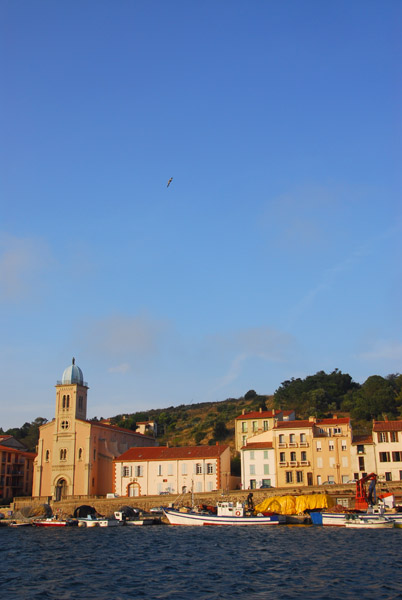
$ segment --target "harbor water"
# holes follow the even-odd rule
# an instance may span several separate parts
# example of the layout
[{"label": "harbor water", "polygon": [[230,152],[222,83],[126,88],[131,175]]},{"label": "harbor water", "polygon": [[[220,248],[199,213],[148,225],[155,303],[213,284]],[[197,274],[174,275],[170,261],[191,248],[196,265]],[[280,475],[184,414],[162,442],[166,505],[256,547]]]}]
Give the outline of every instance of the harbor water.
[{"label": "harbor water", "polygon": [[402,560],[400,552],[402,529],[364,531],[308,526],[226,527],[176,527],[159,525],[152,527],[83,528],[41,529],[32,527],[14,528],[0,528],[0,595],[8,599],[101,600],[156,599],[167,600],[292,599],[402,599]]}]

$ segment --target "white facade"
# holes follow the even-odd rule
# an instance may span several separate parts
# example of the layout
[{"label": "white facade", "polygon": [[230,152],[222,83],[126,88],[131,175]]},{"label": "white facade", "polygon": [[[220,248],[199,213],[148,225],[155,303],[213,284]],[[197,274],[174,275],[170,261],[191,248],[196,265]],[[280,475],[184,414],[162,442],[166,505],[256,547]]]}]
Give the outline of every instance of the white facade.
[{"label": "white facade", "polygon": [[402,481],[402,421],[390,421],[378,422],[373,423],[373,439],[375,450],[375,457],[378,476],[382,478],[386,481]]},{"label": "white facade", "polygon": [[354,436],[352,445],[351,446],[351,467],[353,479],[358,480],[370,473],[377,473],[377,469],[375,455],[375,446],[371,436]]},{"label": "white facade", "polygon": [[242,489],[258,489],[262,487],[276,487],[276,471],[275,450],[272,446],[272,431],[267,431],[250,439],[246,446],[241,447],[241,479]]},{"label": "white facade", "polygon": [[169,448],[161,447],[152,448],[153,452],[148,452],[149,448],[133,448],[114,461],[114,492],[120,496],[135,496],[188,493],[188,492],[203,493],[223,488],[228,489],[230,477],[230,450],[228,446],[205,446],[203,447]]}]

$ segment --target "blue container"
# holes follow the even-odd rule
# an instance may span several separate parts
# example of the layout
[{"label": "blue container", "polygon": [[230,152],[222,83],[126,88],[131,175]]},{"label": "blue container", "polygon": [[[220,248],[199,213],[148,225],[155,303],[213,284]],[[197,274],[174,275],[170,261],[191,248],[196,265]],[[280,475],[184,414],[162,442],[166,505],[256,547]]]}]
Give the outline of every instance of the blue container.
[{"label": "blue container", "polygon": [[316,525],[322,525],[322,516],[321,512],[310,512],[310,516],[313,524]]}]

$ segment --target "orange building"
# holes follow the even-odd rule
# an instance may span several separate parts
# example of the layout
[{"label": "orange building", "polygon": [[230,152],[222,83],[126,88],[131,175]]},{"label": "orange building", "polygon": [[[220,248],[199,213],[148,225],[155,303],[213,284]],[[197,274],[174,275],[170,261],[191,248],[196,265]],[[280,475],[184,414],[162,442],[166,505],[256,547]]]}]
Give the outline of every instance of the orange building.
[{"label": "orange building", "polygon": [[32,496],[37,497],[49,496],[57,500],[66,497],[80,495],[105,495],[113,490],[113,459],[134,446],[156,446],[157,442],[153,438],[122,428],[101,422],[86,420],[88,384],[84,381],[82,372],[73,359],[72,364],[65,369],[61,380],[56,384],[56,408],[55,419],[40,427],[37,456],[34,463],[34,470]]},{"label": "orange building", "polygon": [[24,445],[10,435],[2,435],[0,438],[0,500],[10,500],[17,496],[27,496],[31,495],[32,486],[33,464],[36,454],[27,451]]}]

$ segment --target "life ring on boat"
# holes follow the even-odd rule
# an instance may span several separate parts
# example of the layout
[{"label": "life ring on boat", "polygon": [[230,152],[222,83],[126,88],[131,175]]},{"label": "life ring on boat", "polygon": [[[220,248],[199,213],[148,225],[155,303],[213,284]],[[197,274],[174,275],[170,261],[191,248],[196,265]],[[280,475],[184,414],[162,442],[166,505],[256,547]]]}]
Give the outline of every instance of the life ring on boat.
[{"label": "life ring on boat", "polygon": [[242,516],[241,515],[241,511],[240,510],[236,510],[235,512],[235,516],[238,517]]}]

